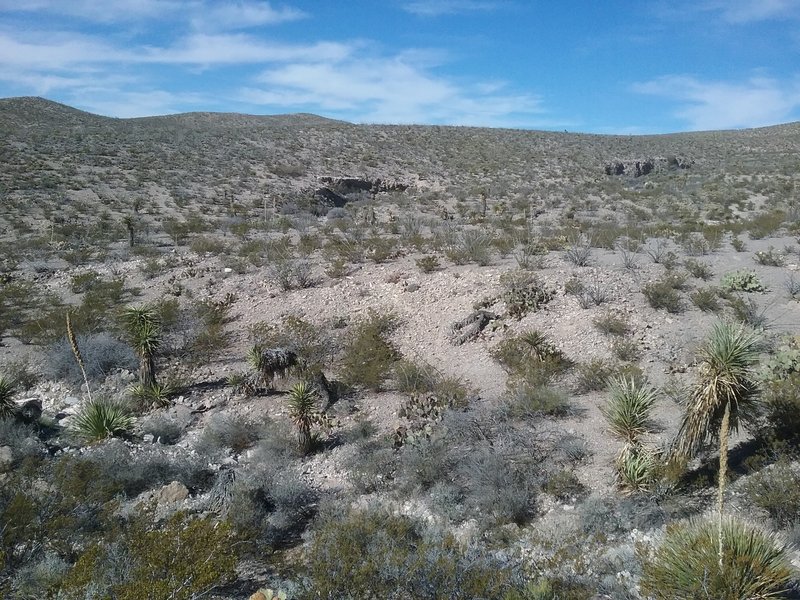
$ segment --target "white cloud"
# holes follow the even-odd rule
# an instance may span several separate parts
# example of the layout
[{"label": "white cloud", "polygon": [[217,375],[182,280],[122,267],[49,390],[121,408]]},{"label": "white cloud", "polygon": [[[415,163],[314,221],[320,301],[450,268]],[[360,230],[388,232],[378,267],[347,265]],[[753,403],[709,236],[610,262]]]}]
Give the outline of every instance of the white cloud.
[{"label": "white cloud", "polygon": [[268,2],[225,2],[208,6],[193,17],[193,23],[198,29],[211,30],[239,29],[264,25],[270,25],[297,20],[305,18],[307,14],[300,10],[288,7],[275,8]]},{"label": "white cloud", "polygon": [[[100,23],[108,23],[161,17],[170,13],[179,13],[186,10],[188,3],[175,0],[109,0],[99,3],[95,0],[27,0],[23,2],[16,0],[0,0],[0,11],[14,12],[43,13],[48,16],[58,15],[72,17]],[[196,5],[196,2],[190,2],[189,6]]]},{"label": "white cloud", "polygon": [[443,15],[482,11],[491,11],[497,9],[500,4],[496,1],[466,0],[416,0],[418,1],[408,2],[403,5],[403,9],[413,14],[426,17],[434,17]]},{"label": "white cloud", "polygon": [[713,0],[700,5],[701,10],[718,12],[726,22],[734,24],[741,24],[776,19],[797,18],[800,14],[800,7],[797,0]]},{"label": "white cloud", "polygon": [[637,92],[667,98],[678,102],[674,115],[687,122],[693,130],[702,130],[757,127],[775,124],[797,119],[800,106],[800,83],[796,81],[787,83],[764,77],[755,77],[742,82],[703,81],[687,76],[667,76],[635,85],[633,89]]},{"label": "white cloud", "polygon": [[258,79],[262,87],[246,87],[240,90],[240,101],[281,110],[299,106],[322,112],[334,112],[338,117],[361,122],[392,123],[437,123],[506,126],[530,125],[541,117],[543,110],[540,97],[529,94],[503,93],[502,85],[496,82],[460,84],[436,76],[427,70],[398,56],[386,58],[353,58],[345,61],[308,64],[288,64],[264,71]]}]

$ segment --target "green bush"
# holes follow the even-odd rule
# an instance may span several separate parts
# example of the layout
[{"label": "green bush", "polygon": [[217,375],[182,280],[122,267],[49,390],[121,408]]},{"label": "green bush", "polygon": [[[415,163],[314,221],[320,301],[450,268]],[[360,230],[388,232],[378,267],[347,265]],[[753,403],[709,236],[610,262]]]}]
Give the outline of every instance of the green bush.
[{"label": "green bush", "polygon": [[617,371],[614,365],[603,359],[593,359],[585,363],[579,364],[577,370],[576,389],[578,393],[587,393],[593,391],[600,391],[606,389],[610,379]]},{"label": "green bush", "polygon": [[743,493],[749,505],[754,505],[765,510],[776,524],[783,528],[789,527],[796,523],[800,522],[800,475],[788,462],[780,462],[750,477],[743,487]]},{"label": "green bush", "polygon": [[684,268],[694,277],[706,281],[710,279],[713,275],[713,272],[710,266],[706,263],[693,259],[687,259],[684,263]]},{"label": "green bush", "polygon": [[309,592],[320,598],[378,598],[396,600],[404,598],[464,600],[478,598],[502,598],[504,594],[523,588],[522,580],[514,568],[503,561],[474,549],[465,549],[449,534],[439,535],[423,531],[420,525],[406,517],[373,510],[364,512],[355,511],[325,516],[315,530],[307,551]]},{"label": "green bush", "polygon": [[222,585],[234,579],[237,559],[236,544],[229,524],[216,522],[207,518],[190,518],[186,513],[178,512],[157,528],[153,528],[143,517],[137,518],[112,541],[95,543],[85,550],[65,579],[62,590],[68,598],[84,598],[86,593],[122,600],[139,600],[146,597],[155,600],[188,600],[205,596]]},{"label": "green bush", "polygon": [[718,556],[719,540],[717,520],[682,523],[669,528],[664,540],[651,559],[645,562],[641,583],[642,591],[657,600],[693,599],[710,598],[717,600],[746,600],[783,597],[794,575],[786,550],[774,536],[732,517],[725,517],[723,521],[723,559],[721,564]]},{"label": "green bush", "polygon": [[518,335],[506,337],[503,341],[493,348],[491,352],[493,357],[498,361],[509,374],[525,378],[546,381],[554,378],[570,368],[574,364],[550,340],[546,334],[538,330],[531,330]]},{"label": "green bush", "polygon": [[611,351],[615,358],[624,362],[637,362],[641,357],[641,351],[637,342],[629,339],[617,339],[611,343]]},{"label": "green bush", "polygon": [[679,313],[683,311],[685,307],[680,294],[671,281],[665,278],[659,281],[652,282],[643,286],[642,291],[650,306],[655,309],[663,309],[670,313]]},{"label": "green bush", "polygon": [[389,377],[395,364],[401,357],[400,353],[388,338],[388,334],[392,332],[397,326],[397,321],[393,316],[373,313],[363,321],[354,326],[350,340],[343,350],[343,357],[341,365],[341,375],[344,382],[349,385],[362,387],[379,391]]},{"label": "green bush", "polygon": [[748,293],[763,292],[767,291],[766,287],[759,279],[755,272],[749,271],[743,271],[738,271],[726,273],[722,278],[721,283],[722,289],[727,292],[744,292]]},{"label": "green bush", "polygon": [[785,265],[785,257],[779,254],[771,245],[767,251],[759,251],[754,254],[754,259],[758,264],[766,266],[774,266],[779,267]]},{"label": "green bush", "polygon": [[623,336],[629,332],[629,325],[627,319],[619,315],[609,312],[603,314],[596,317],[593,322],[594,325],[597,330],[607,335]]},{"label": "green bush", "polygon": [[722,310],[718,294],[715,289],[709,287],[707,288],[700,288],[690,294],[690,298],[695,306],[703,312],[711,312],[716,313]]},{"label": "green bush", "polygon": [[505,409],[509,417],[515,419],[532,419],[544,416],[557,417],[565,417],[573,414],[575,410],[566,394],[562,391],[546,385],[539,385],[522,380],[510,380],[508,386],[508,390],[505,396]]}]

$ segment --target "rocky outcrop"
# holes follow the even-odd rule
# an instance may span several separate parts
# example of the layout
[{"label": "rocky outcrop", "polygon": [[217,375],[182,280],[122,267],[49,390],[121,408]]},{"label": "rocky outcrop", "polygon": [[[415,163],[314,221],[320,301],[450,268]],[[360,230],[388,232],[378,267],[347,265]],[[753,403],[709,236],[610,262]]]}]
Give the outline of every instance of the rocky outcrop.
[{"label": "rocky outcrop", "polygon": [[386,181],[379,178],[373,179],[367,179],[343,177],[320,177],[319,182],[331,191],[341,196],[345,196],[351,194],[361,192],[366,192],[374,194],[382,192],[399,191],[405,191],[409,186],[403,183]]},{"label": "rocky outcrop", "polygon": [[694,164],[693,160],[672,156],[664,158],[655,158],[624,160],[616,160],[606,164],[604,168],[606,176],[620,176],[625,175],[636,178],[648,175],[654,172],[659,172],[690,168]]}]

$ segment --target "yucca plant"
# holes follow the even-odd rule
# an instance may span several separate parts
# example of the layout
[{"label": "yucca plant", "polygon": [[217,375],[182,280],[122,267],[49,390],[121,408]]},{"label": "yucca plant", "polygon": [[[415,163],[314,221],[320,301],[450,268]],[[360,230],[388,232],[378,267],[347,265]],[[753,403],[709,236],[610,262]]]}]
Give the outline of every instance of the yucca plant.
[{"label": "yucca plant", "polygon": [[607,404],[600,409],[608,423],[611,433],[620,440],[629,444],[637,444],[642,436],[652,431],[654,426],[651,416],[651,412],[656,400],[656,393],[654,389],[643,382],[631,377],[618,376],[611,379],[609,383],[611,394]]},{"label": "yucca plant", "polygon": [[727,473],[728,439],[731,431],[737,431],[740,423],[755,412],[759,389],[753,368],[758,358],[760,339],[757,333],[745,326],[719,321],[714,326],[707,340],[700,349],[701,363],[699,377],[692,389],[688,405],[679,429],[674,448],[675,457],[684,459],[691,457],[705,444],[717,438],[719,442],[718,517],[719,562],[723,561],[723,500]]},{"label": "yucca plant", "polygon": [[656,450],[637,444],[626,444],[616,458],[615,463],[618,483],[624,492],[632,494],[648,491],[657,480],[660,466],[659,454]]},{"label": "yucca plant", "polygon": [[289,391],[289,414],[298,430],[298,445],[301,453],[305,455],[311,451],[313,439],[311,431],[313,426],[321,421],[321,416],[317,408],[318,394],[312,386],[305,382],[299,382]]},{"label": "yucca plant", "polygon": [[[641,585],[644,594],[657,600],[688,600],[703,599],[726,600],[753,600],[783,597],[794,575],[786,549],[775,536],[730,516],[722,520],[722,538],[719,529],[712,521],[691,521],[670,527],[663,542],[650,560],[645,561]],[[724,538],[724,553],[721,561],[718,555],[719,542]]]},{"label": "yucca plant", "polygon": [[171,398],[177,393],[177,389],[173,384],[167,383],[156,383],[150,386],[146,386],[140,383],[137,383],[130,387],[130,394],[137,400],[143,404],[147,404],[159,407],[163,407],[168,406],[171,402]]},{"label": "yucca plant", "polygon": [[71,426],[72,431],[85,442],[89,443],[124,434],[134,426],[134,419],[131,415],[127,405],[123,402],[118,400],[99,398],[94,398],[84,402],[75,416]]},{"label": "yucca plant", "polygon": [[6,418],[12,416],[16,411],[16,405],[13,398],[16,386],[14,381],[7,377],[0,375],[0,418]]},{"label": "yucca plant", "polygon": [[157,384],[155,364],[155,355],[162,342],[162,333],[161,324],[156,311],[152,307],[144,306],[142,307],[129,307],[122,313],[122,324],[129,341],[139,358],[140,363],[139,372],[139,384],[145,388],[151,388]]}]

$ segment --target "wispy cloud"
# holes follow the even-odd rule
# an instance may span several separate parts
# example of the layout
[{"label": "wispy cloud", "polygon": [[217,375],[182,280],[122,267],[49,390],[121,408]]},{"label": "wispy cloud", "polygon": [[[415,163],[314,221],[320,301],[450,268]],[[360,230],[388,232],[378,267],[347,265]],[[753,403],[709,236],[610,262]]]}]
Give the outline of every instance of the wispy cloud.
[{"label": "wispy cloud", "polygon": [[263,72],[258,79],[259,86],[243,87],[239,96],[243,102],[285,109],[299,105],[327,113],[334,112],[342,118],[364,122],[398,123],[441,122],[452,124],[473,124],[503,126],[532,124],[545,116],[541,98],[531,94],[506,92],[503,85],[497,82],[458,83],[439,77],[418,65],[405,61],[402,56],[383,58],[353,57],[347,60],[285,65]]},{"label": "wispy cloud", "polygon": [[498,9],[501,3],[497,1],[465,0],[416,0],[418,1],[408,2],[403,5],[403,9],[413,14],[426,17],[433,17],[445,15],[471,12],[492,11]]},{"label": "wispy cloud", "polygon": [[782,82],[769,78],[755,77],[740,82],[702,81],[693,77],[672,75],[637,84],[633,88],[635,92],[663,97],[676,102],[675,116],[687,122],[691,129],[700,130],[756,127],[770,125],[797,119],[800,106],[800,81]]},{"label": "wispy cloud", "polygon": [[795,0],[712,0],[697,5],[701,10],[719,13],[724,21],[734,24],[742,24],[767,20],[796,18],[800,17],[800,4]]},{"label": "wispy cloud", "polygon": [[265,25],[273,25],[303,19],[309,16],[303,11],[289,7],[274,8],[269,2],[230,2],[226,3],[215,3],[206,7],[195,15],[192,20],[194,26],[199,29],[210,30],[220,30],[241,29]]}]

